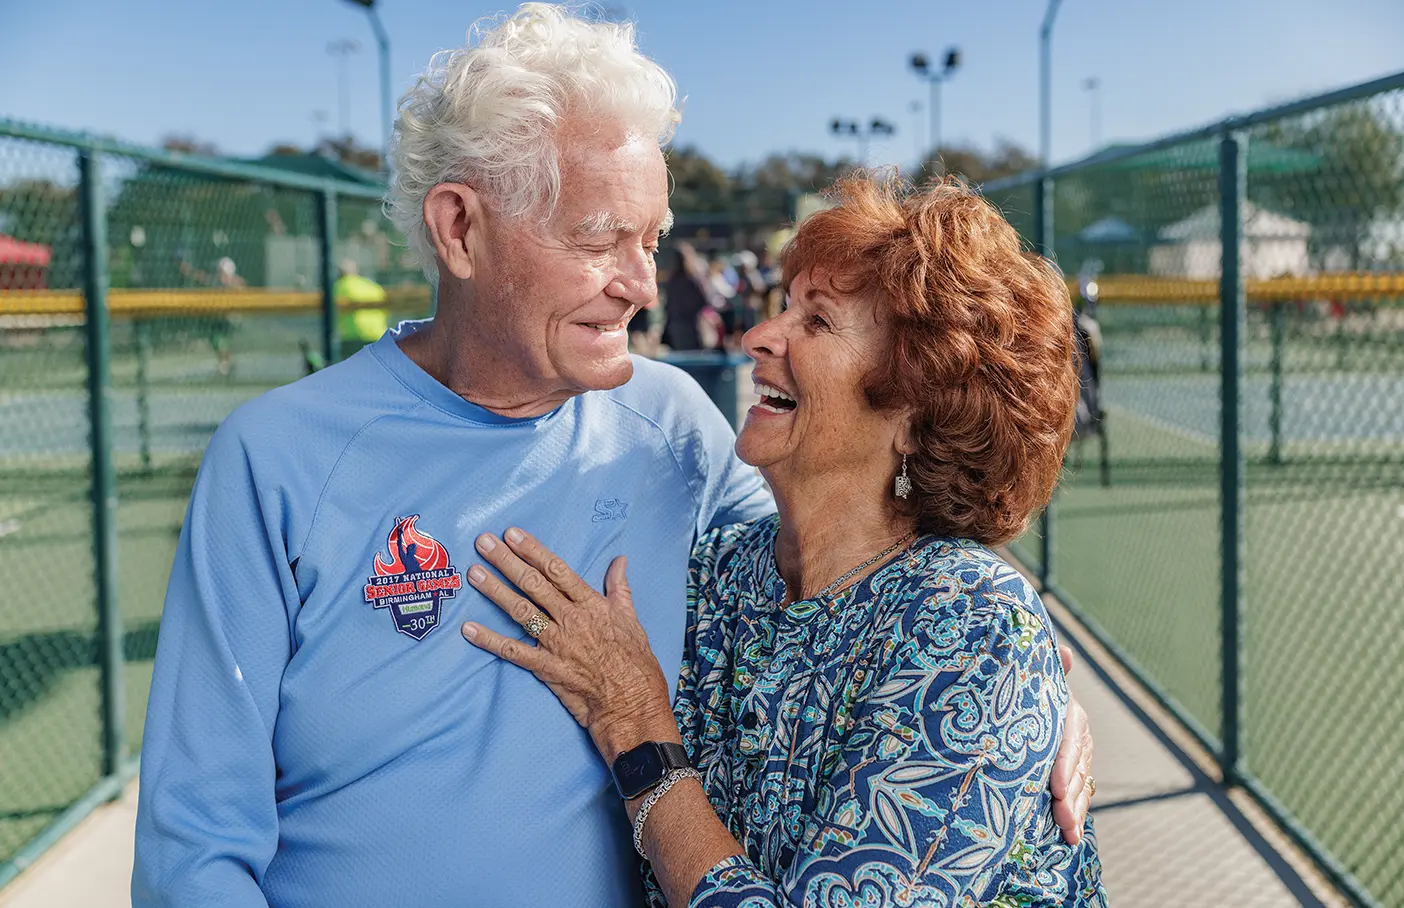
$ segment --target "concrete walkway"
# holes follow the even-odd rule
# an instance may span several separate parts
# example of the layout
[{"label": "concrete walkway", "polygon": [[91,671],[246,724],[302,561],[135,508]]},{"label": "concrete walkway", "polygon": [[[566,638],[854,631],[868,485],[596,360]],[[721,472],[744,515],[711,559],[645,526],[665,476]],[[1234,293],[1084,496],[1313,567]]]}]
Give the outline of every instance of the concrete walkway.
[{"label": "concrete walkway", "polygon": [[[1071,687],[1090,715],[1096,741],[1095,774],[1098,784],[1094,813],[1107,888],[1114,908],[1266,908],[1346,905],[1296,852],[1255,815],[1251,804],[1222,794],[1201,765],[1203,757],[1113,665],[1054,602],[1049,607],[1063,624],[1063,637],[1080,649],[1078,665],[1071,677]],[[127,906],[136,799],[134,783],[120,801],[103,807],[0,894],[0,908],[117,908]]]},{"label": "concrete walkway", "polygon": [[1225,794],[1216,782],[1210,757],[1086,634],[1057,602],[1044,599],[1059,625],[1062,639],[1079,651],[1077,664],[1069,678],[1070,688],[1089,714],[1095,742],[1094,771],[1098,789],[1092,809],[1110,904],[1117,908],[1283,908],[1299,905],[1336,908],[1350,905],[1319,874],[1313,865],[1269,822],[1246,796]]},{"label": "concrete walkway", "polygon": [[82,822],[79,826],[0,892],[0,908],[130,908],[129,888],[132,865],[137,786],[134,780],[120,799],[101,807]]}]

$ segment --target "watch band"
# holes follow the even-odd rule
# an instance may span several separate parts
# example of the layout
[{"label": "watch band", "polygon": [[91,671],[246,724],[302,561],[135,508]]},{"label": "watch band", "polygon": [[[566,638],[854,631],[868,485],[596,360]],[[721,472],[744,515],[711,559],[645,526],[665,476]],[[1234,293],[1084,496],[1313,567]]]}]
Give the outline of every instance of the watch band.
[{"label": "watch band", "polygon": [[627,801],[645,794],[656,787],[677,770],[691,768],[686,749],[679,743],[650,741],[645,742],[618,755],[611,765],[611,773],[620,796]]},{"label": "watch band", "polygon": [[692,768],[686,749],[683,744],[671,742],[657,742],[668,772],[678,769]]}]

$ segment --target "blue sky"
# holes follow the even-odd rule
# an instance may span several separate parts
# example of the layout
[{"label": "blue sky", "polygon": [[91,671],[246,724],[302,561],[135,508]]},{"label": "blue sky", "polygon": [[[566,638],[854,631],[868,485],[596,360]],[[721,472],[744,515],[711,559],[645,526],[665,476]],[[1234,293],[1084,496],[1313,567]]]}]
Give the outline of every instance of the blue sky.
[{"label": "blue sky", "polygon": [[[905,69],[910,52],[960,46],[965,62],[943,91],[943,132],[947,139],[987,145],[1004,136],[1033,149],[1037,142],[1037,35],[1045,0],[964,2],[796,0],[628,0],[620,3],[638,23],[643,49],[673,73],[687,99],[678,142],[696,145],[727,166],[791,148],[833,156],[855,148],[827,135],[830,118],[882,116],[898,125],[899,134],[870,153],[871,162],[911,161],[926,130],[926,111],[911,112],[911,102],[928,98],[926,87]],[[335,130],[339,117],[336,66],[327,43],[349,36],[363,45],[350,62],[351,128],[367,142],[378,141],[379,107],[375,44],[363,11],[343,0],[0,0],[0,116],[154,143],[168,133],[191,134],[233,154],[256,154],[278,140],[308,144],[319,130]],[[1404,69],[1404,2],[1395,0],[1064,0],[1054,37],[1053,158],[1061,161],[1087,154],[1091,145],[1087,76],[1101,80],[1102,137],[1105,141],[1145,139],[1262,106]],[[494,3],[379,0],[392,44],[393,89],[398,97],[436,50],[461,43],[472,20],[505,8]]]}]

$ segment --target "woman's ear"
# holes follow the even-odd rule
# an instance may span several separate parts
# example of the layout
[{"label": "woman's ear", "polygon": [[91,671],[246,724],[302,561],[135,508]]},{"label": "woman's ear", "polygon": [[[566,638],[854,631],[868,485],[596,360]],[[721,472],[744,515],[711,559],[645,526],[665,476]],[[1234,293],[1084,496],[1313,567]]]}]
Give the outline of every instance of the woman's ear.
[{"label": "woman's ear", "polygon": [[916,413],[908,409],[901,412],[897,418],[896,433],[894,440],[894,447],[899,455],[911,455],[917,453],[916,434],[915,429]]},{"label": "woman's ear", "polygon": [[471,279],[475,270],[475,247],[474,243],[483,227],[483,208],[481,195],[469,185],[457,183],[439,183],[429,191],[423,202],[423,219],[440,265],[461,280]]}]

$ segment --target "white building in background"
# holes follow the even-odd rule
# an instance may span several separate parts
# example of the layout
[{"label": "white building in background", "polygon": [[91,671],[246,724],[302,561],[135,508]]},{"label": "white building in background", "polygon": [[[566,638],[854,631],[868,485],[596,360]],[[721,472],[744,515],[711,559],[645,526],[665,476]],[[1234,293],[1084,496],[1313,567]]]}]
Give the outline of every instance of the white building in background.
[{"label": "white building in background", "polygon": [[1404,215],[1384,215],[1370,222],[1361,235],[1358,249],[1354,250],[1347,244],[1329,245],[1321,255],[1321,270],[1325,272],[1355,270],[1372,271],[1404,269]]},{"label": "white building in background", "polygon": [[[1308,248],[1311,228],[1307,223],[1245,203],[1242,271],[1246,279],[1264,279],[1288,275],[1307,275],[1311,270]],[[1161,229],[1150,251],[1149,272],[1157,276],[1197,279],[1217,279],[1221,274],[1220,213],[1218,205],[1211,205],[1178,222]]]}]

